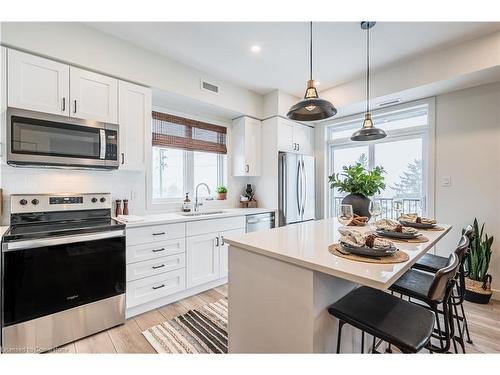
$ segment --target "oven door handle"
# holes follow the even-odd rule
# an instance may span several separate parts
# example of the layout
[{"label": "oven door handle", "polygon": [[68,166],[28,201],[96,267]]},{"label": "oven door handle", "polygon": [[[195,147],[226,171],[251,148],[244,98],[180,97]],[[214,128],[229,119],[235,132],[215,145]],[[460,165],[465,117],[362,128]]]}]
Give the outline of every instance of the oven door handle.
[{"label": "oven door handle", "polygon": [[83,242],[106,239],[125,236],[125,230],[115,230],[89,234],[66,236],[43,239],[26,240],[22,241],[4,242],[2,248],[4,252],[9,251],[21,250],[67,244]]}]

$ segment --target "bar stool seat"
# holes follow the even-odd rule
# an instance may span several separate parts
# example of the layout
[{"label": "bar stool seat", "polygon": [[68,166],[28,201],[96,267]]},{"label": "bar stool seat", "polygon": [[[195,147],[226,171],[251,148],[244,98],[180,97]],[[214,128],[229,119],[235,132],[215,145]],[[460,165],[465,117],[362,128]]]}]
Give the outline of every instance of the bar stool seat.
[{"label": "bar stool seat", "polygon": [[401,276],[389,289],[394,292],[418,299],[425,302],[429,300],[428,296],[429,290],[434,279],[434,275],[417,270],[410,269]]},{"label": "bar stool seat", "polygon": [[401,299],[384,292],[367,287],[359,287],[346,295],[328,308],[329,313],[337,318],[342,322],[349,324],[397,347],[405,353],[415,353],[421,350],[428,342],[432,334],[435,322],[434,313],[425,308]]},{"label": "bar stool seat", "polygon": [[416,262],[412,268],[433,273],[437,272],[440,269],[446,267],[448,259],[449,258],[427,253]]}]

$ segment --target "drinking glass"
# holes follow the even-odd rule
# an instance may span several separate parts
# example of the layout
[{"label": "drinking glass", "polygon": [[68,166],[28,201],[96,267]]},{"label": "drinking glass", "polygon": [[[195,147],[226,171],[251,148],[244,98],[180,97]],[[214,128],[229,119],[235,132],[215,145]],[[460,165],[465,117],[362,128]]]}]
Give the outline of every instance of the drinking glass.
[{"label": "drinking glass", "polygon": [[346,204],[340,204],[337,209],[337,218],[340,224],[342,224],[344,227],[351,223],[354,217],[352,205]]},{"label": "drinking glass", "polygon": [[[378,216],[380,216],[382,212],[381,203],[380,201],[372,200],[371,200],[369,204],[369,212],[373,220],[372,223],[374,224],[376,221]],[[373,229],[373,224],[372,227]]]}]

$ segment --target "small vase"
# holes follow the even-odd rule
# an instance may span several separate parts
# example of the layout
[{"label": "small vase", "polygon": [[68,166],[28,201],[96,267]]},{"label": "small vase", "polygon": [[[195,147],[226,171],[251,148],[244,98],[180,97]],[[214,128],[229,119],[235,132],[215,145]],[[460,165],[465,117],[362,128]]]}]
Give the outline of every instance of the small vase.
[{"label": "small vase", "polygon": [[226,200],[226,194],[228,193],[218,193],[217,198],[219,200]]},{"label": "small vase", "polygon": [[367,217],[369,220],[371,217],[369,210],[370,199],[366,197],[362,194],[354,193],[355,194],[350,194],[343,198],[341,204],[350,204],[353,209],[353,213],[357,215]]}]

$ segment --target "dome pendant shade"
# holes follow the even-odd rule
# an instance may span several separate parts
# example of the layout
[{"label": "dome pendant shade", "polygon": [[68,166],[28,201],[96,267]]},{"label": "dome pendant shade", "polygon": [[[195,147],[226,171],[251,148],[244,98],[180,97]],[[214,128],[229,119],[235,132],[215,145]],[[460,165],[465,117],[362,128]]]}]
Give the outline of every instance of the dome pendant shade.
[{"label": "dome pendant shade", "polygon": [[362,128],[354,133],[351,137],[351,141],[369,141],[381,139],[386,137],[386,133],[381,129],[374,127],[371,117],[371,113],[366,113]]},{"label": "dome pendant shade", "polygon": [[304,99],[292,106],[287,114],[287,117],[296,121],[313,121],[326,119],[335,115],[337,112],[336,108],[328,101],[319,98],[315,85],[314,80],[309,80]]}]

